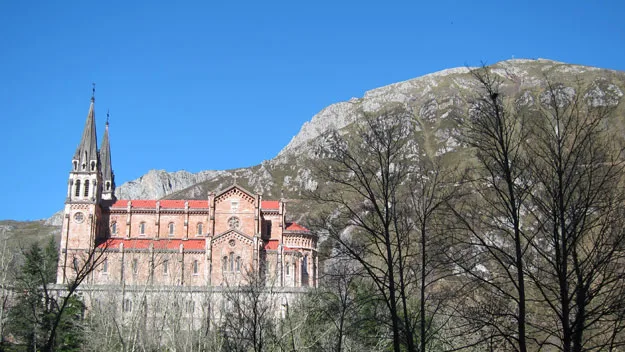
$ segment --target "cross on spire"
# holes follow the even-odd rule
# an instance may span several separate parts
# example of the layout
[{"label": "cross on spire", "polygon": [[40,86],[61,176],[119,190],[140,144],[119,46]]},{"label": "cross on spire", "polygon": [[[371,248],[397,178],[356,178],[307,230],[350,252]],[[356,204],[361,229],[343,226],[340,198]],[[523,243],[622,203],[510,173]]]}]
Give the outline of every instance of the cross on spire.
[{"label": "cross on spire", "polygon": [[109,118],[110,114],[109,113],[109,109],[107,109],[106,120],[106,124],[108,127],[109,123]]},{"label": "cross on spire", "polygon": [[92,84],[92,94],[91,101],[94,101],[95,99],[95,85],[97,84],[93,83]]}]

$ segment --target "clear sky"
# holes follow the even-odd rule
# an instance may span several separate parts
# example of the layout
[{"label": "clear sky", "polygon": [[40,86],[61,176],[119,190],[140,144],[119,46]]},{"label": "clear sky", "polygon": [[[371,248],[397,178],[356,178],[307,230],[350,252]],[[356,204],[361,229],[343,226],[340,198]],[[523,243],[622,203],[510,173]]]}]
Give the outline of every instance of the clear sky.
[{"label": "clear sky", "polygon": [[92,82],[96,82],[96,119],[99,142],[109,108],[112,159],[118,185],[141,176],[151,169],[183,170],[227,169],[255,165],[276,155],[311,117],[329,104],[362,96],[365,91],[447,68],[495,62],[511,58],[546,58],[578,64],[625,70],[625,1],[328,1],[47,1],[0,1],[0,166],[0,219],[37,219],[47,217],[63,207],[71,159],[80,138],[88,109]]}]

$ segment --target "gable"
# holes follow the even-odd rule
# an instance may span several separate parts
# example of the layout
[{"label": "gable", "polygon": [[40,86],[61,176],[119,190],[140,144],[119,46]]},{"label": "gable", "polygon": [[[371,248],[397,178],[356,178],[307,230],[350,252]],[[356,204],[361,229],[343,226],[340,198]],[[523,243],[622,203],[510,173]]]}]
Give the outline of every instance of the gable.
[{"label": "gable", "polygon": [[244,202],[256,207],[256,196],[251,193],[243,188],[236,185],[233,185],[216,195],[215,200],[215,205],[225,203],[230,203],[238,201],[242,204]]},{"label": "gable", "polygon": [[249,244],[253,244],[253,240],[250,236],[246,235],[239,231],[231,229],[231,230],[226,231],[213,237],[212,244],[217,244],[228,240],[232,238],[239,238],[240,240],[249,242]]}]

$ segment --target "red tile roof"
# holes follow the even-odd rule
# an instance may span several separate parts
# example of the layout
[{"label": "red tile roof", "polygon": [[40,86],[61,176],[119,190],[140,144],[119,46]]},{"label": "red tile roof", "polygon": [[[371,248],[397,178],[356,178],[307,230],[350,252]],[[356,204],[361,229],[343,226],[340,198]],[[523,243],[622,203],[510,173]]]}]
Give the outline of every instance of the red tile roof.
[{"label": "red tile roof", "polygon": [[189,208],[208,208],[209,206],[208,200],[188,200]]},{"label": "red tile roof", "polygon": [[189,208],[194,209],[209,209],[208,200],[159,200],[161,201],[154,200],[118,200],[110,206],[113,208],[126,208],[129,201],[131,202],[133,208],[156,208],[156,203],[160,201],[160,207],[166,209],[168,208],[181,209],[185,207],[185,202],[188,202]]},{"label": "red tile roof", "polygon": [[148,249],[153,242],[154,246],[154,249],[163,249],[176,250],[180,248],[180,244],[182,243],[184,250],[201,250],[205,249],[205,239],[195,239],[183,240],[179,239],[159,240],[158,241],[149,239],[108,239],[107,241],[97,246],[100,248],[118,249],[121,243],[123,243],[125,249]]},{"label": "red tile roof", "polygon": [[[185,200],[161,200],[160,203],[161,208],[184,208],[185,206]],[[134,201],[133,204],[134,206]]]},{"label": "red tile roof", "polygon": [[127,207],[128,200],[117,200],[110,206],[112,207],[119,208],[123,208]]},{"label": "red tile roof", "polygon": [[267,200],[261,202],[261,209],[265,209],[270,210],[268,209],[274,210],[278,210],[279,208],[279,201],[275,200]]},{"label": "red tile roof", "polygon": [[306,228],[298,224],[293,222],[294,223],[286,223],[285,231],[304,231],[308,232],[310,231]]},{"label": "red tile roof", "polygon": [[[264,245],[264,249],[267,250],[277,250],[279,245],[279,240],[277,240],[273,239],[275,240],[270,240]],[[283,246],[283,250],[287,251],[289,250],[293,250],[292,248],[285,246]]]},{"label": "red tile roof", "polygon": [[280,240],[270,240],[265,244],[264,249],[267,250],[274,250],[278,249],[279,241]]},{"label": "red tile roof", "polygon": [[156,206],[156,200],[132,200],[132,204],[131,204],[133,208],[155,208]]}]

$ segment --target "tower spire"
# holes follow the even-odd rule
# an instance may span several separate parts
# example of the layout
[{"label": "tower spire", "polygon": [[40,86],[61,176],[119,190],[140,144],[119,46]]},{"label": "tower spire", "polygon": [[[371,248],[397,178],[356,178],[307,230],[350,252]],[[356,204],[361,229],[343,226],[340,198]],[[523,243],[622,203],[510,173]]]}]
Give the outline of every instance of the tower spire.
[{"label": "tower spire", "polygon": [[97,145],[94,104],[95,85],[94,83],[92,90],[92,96],[90,105],[81,140],[77,148],[73,158],[73,171],[84,171],[88,172],[96,170],[98,162]]},{"label": "tower spire", "polygon": [[107,116],[103,138],[99,153],[101,165],[101,171],[103,188],[102,193],[102,199],[113,199],[114,195],[115,186],[114,175],[112,168],[109,135],[109,119],[110,115],[107,109]]}]

